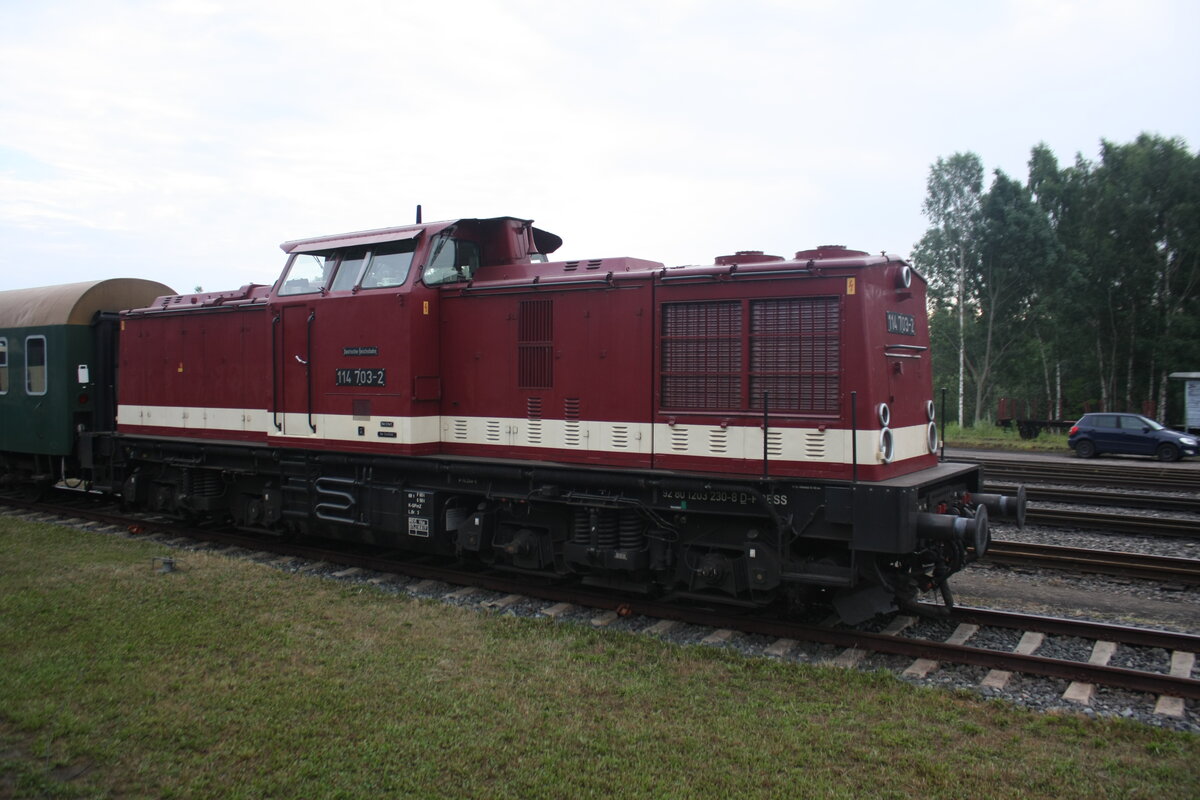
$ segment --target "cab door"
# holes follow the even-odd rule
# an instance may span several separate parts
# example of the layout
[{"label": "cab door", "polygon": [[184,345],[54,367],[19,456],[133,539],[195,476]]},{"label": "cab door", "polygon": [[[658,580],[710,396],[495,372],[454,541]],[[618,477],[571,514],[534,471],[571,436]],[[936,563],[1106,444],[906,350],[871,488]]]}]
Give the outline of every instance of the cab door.
[{"label": "cab door", "polygon": [[277,328],[275,354],[275,399],[273,420],[277,431],[287,436],[314,436],[317,432],[317,421],[313,413],[314,339],[316,320],[316,309],[308,303],[283,306],[274,324]]}]

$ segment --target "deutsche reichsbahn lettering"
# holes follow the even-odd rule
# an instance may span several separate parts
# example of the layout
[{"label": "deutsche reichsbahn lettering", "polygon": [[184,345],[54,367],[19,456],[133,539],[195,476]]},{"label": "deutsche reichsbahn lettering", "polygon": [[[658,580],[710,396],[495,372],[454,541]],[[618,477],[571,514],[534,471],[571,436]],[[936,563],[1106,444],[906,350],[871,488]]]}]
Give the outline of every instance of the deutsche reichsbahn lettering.
[{"label": "deutsche reichsbahn lettering", "polygon": [[915,325],[915,316],[892,311],[885,311],[886,317],[887,333],[911,336],[916,336]]},{"label": "deutsche reichsbahn lettering", "polygon": [[356,347],[343,347],[343,356],[378,356],[378,347],[374,346],[360,346]]},{"label": "deutsche reichsbahn lettering", "polygon": [[382,387],[386,385],[385,368],[379,368],[353,368],[336,368],[335,373],[335,386],[375,386]]}]

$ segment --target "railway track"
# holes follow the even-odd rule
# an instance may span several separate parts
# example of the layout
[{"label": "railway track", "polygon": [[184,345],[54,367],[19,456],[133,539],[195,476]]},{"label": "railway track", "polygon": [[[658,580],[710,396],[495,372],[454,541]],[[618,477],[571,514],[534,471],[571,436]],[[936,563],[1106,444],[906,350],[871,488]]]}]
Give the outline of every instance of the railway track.
[{"label": "railway track", "polygon": [[[143,536],[154,536],[165,544],[227,548],[232,552],[280,564],[302,560],[309,565],[330,565],[337,576],[361,575],[366,570],[416,587],[446,586],[445,595],[463,597],[482,590],[503,595],[481,604],[493,608],[510,606],[519,598],[545,602],[538,615],[560,617],[567,608],[585,608],[594,625],[606,625],[614,620],[636,616],[648,620],[643,632],[661,635],[677,622],[713,629],[704,642],[726,641],[733,636],[771,636],[775,642],[766,653],[783,656],[796,647],[822,646],[841,650],[818,662],[841,666],[854,666],[870,653],[912,659],[903,674],[920,677],[944,663],[985,667],[994,684],[1006,673],[1019,673],[1091,686],[1099,685],[1154,694],[1170,716],[1184,716],[1183,699],[1200,700],[1200,680],[1191,678],[1194,653],[1200,651],[1200,636],[972,609],[953,609],[950,618],[960,624],[954,635],[943,641],[912,634],[919,625],[919,616],[898,615],[881,633],[831,623],[811,624],[754,613],[603,593],[577,586],[461,568],[424,559],[399,561],[395,554],[370,550],[331,550],[318,544],[263,539],[244,533],[213,530],[187,530],[168,520],[144,516],[131,518],[112,509],[86,508],[87,503],[58,508],[39,506],[9,511],[38,521],[77,524],[85,520]],[[1012,652],[968,645],[973,632],[983,626],[1018,627],[1031,634],[1094,638],[1112,647],[1164,648],[1175,652],[1169,670],[1148,672],[1041,656],[1025,645]],[[924,605],[916,610],[929,615],[945,615],[947,609]]]},{"label": "railway track", "polygon": [[[1145,509],[1200,514],[1200,496],[1188,496],[1147,493],[1136,494],[1102,489],[1089,489],[1078,487],[1064,488],[1025,486],[1027,501],[1035,502],[1119,507],[1133,509]],[[986,486],[988,492],[1015,495],[1018,484],[996,483],[989,482]]]},{"label": "railway track", "polygon": [[1026,514],[1026,524],[1069,528],[1125,534],[1200,539],[1200,520],[1180,518],[1131,516],[1127,514],[1115,513],[1108,514],[1090,510],[1028,508]]},{"label": "railway track", "polygon": [[1200,560],[1195,559],[1164,557],[1117,551],[1109,551],[1018,542],[993,540],[987,552],[987,562],[1056,569],[1195,586],[1200,585]]},{"label": "railway track", "polygon": [[1158,465],[1150,461],[1125,464],[1106,462],[1062,461],[1023,461],[1013,458],[991,458],[980,456],[953,455],[947,457],[947,461],[982,465],[987,482],[1005,482],[1061,484],[1065,483],[1092,486],[1107,486],[1116,488],[1200,492],[1200,470]]}]

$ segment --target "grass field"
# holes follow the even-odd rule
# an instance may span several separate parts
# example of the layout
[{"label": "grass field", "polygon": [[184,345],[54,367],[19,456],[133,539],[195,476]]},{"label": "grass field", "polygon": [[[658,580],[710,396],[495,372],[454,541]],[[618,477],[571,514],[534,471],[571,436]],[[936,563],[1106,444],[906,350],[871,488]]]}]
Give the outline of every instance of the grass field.
[{"label": "grass field", "polygon": [[716,648],[682,648],[643,637],[477,612],[202,553],[179,553],[181,571],[159,575],[150,560],[167,552],[159,545],[0,518],[0,797],[185,798],[613,798],[776,797],[853,798],[1147,798],[1200,796],[1200,738],[1118,721],[1032,714],[973,696],[913,688],[889,676],[750,659]]},{"label": "grass field", "polygon": [[945,438],[947,446],[952,447],[1012,450],[1016,451],[1055,452],[1068,456],[1071,452],[1067,442],[1067,434],[1043,431],[1034,439],[1022,439],[1015,427],[1006,429],[993,424],[982,424],[972,427],[962,427],[957,424],[952,423],[946,425]]}]

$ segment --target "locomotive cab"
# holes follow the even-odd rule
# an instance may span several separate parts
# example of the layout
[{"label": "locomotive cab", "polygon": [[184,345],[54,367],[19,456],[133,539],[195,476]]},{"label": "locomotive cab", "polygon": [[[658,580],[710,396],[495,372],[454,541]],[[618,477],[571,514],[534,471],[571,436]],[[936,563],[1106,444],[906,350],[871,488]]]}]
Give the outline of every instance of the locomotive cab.
[{"label": "locomotive cab", "polygon": [[341,441],[353,450],[386,444],[393,453],[430,454],[438,451],[438,420],[443,392],[442,295],[479,280],[527,279],[533,264],[562,245],[558,237],[533,227],[530,221],[505,217],[489,219],[463,219],[284,242],[281,247],[290,257],[269,298],[272,329],[271,438],[280,440],[308,439]]},{"label": "locomotive cab", "polygon": [[532,226],[530,221],[507,217],[488,219],[469,219],[375,230],[286,242],[280,247],[290,255],[273,294],[278,298],[309,294],[327,294],[387,288],[413,290],[419,284],[429,287],[473,280],[482,268],[506,267],[503,274],[492,278],[520,277],[520,267],[548,260],[546,256],[561,246],[561,238]]}]

